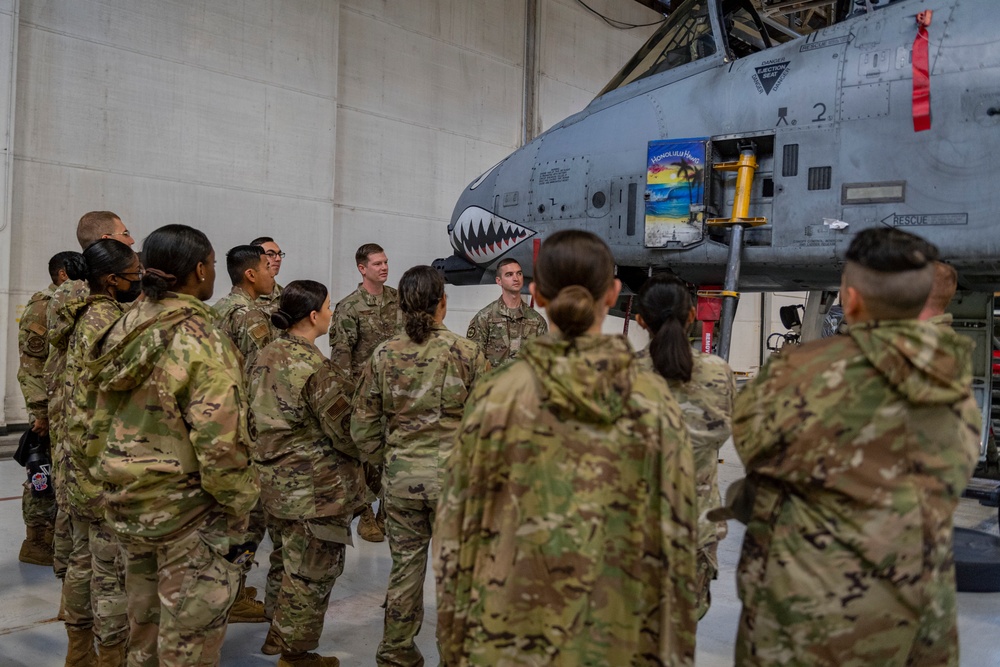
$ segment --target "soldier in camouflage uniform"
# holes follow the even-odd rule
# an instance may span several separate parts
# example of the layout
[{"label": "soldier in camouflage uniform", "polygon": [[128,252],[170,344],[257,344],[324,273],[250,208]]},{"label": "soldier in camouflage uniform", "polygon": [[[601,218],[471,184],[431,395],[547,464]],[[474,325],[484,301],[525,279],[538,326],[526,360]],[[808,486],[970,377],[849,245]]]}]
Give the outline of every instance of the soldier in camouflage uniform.
[{"label": "soldier in camouflage uniform", "polygon": [[235,247],[227,253],[227,270],[233,285],[231,291],[213,306],[214,324],[230,338],[242,354],[247,378],[253,367],[258,353],[277,336],[267,313],[258,305],[260,297],[270,295],[276,286],[274,279],[270,272],[268,257],[260,246],[248,245]]},{"label": "soldier in camouflage uniform", "polygon": [[662,377],[641,368],[624,337],[600,335],[601,324],[620,291],[609,248],[590,232],[571,230],[554,233],[542,244],[531,288],[538,303],[546,308],[553,334],[528,341],[517,360],[486,378],[469,397],[456,447],[449,459],[435,528],[438,628],[441,665],[693,665],[695,650],[696,612],[695,569],[697,525],[694,459],[679,407]]},{"label": "soldier in camouflage uniform", "polygon": [[466,336],[480,345],[493,368],[498,368],[514,359],[527,340],[547,333],[547,324],[541,315],[522,300],[520,292],[523,285],[523,272],[517,260],[508,258],[501,261],[496,270],[496,282],[502,289],[501,297],[478,312],[470,322]]},{"label": "soldier in camouflage uniform", "polygon": [[731,435],[733,403],[736,392],[735,378],[727,362],[721,358],[692,349],[687,333],[697,317],[686,284],[673,276],[655,276],[644,284],[637,297],[637,322],[652,335],[650,346],[636,355],[643,368],[656,371],[665,378],[682,411],[684,421],[693,447],[698,498],[698,547],[697,580],[699,619],[707,613],[711,602],[710,585],[718,573],[717,546],[727,533],[726,522],[708,520],[707,513],[722,504],[718,482],[718,454],[721,447]]},{"label": "soldier in camouflage uniform", "polygon": [[[377,346],[403,330],[403,323],[397,291],[385,285],[388,275],[388,260],[382,247],[371,242],[361,246],[356,253],[357,268],[363,279],[356,290],[336,304],[330,331],[331,361],[339,367],[348,370],[355,384],[359,382],[365,366]],[[384,540],[385,514],[381,502],[377,517],[372,510],[372,503],[381,491],[382,469],[376,466],[366,465],[366,479],[369,490],[367,505],[358,524],[358,535],[367,541],[380,542]]]},{"label": "soldier in camouflage uniform", "polygon": [[[101,667],[124,665],[128,628],[124,587],[124,558],[117,538],[103,518],[103,487],[89,474],[93,457],[87,453],[87,435],[94,414],[96,395],[86,364],[90,361],[97,343],[124,312],[120,303],[132,302],[139,296],[141,272],[138,256],[126,245],[114,239],[101,239],[90,245],[83,253],[87,282],[73,297],[63,302],[57,312],[57,325],[51,332],[53,342],[66,342],[65,395],[65,458],[61,463],[61,487],[65,494],[73,538],[73,544],[63,585],[62,604],[69,641],[67,665],[89,664],[95,656]],[[94,635],[97,639],[97,653],[94,657]]]},{"label": "soldier in camouflage uniform", "polygon": [[736,649],[738,665],[807,665],[958,666],[955,581],[951,540],[953,512],[977,460],[980,417],[971,389],[971,342],[946,328],[916,320],[931,287],[936,248],[917,237],[890,227],[860,231],[849,247],[840,289],[849,333],[805,344],[772,359],[735,400],[734,441],[748,472],[742,492],[730,505],[749,516],[738,573],[738,588],[743,604]]},{"label": "soldier in camouflage uniform", "polygon": [[[267,254],[260,245],[244,245],[232,248],[226,255],[227,271],[233,284],[231,291],[213,306],[214,324],[233,341],[243,358],[244,377],[248,381],[259,351],[277,337],[277,332],[271,324],[270,315],[261,299],[272,294],[276,286]],[[256,589],[245,586],[245,575],[241,583],[241,592],[230,613],[230,622],[264,622],[270,615],[265,610],[264,605],[256,600]],[[259,502],[250,516],[247,540],[260,544],[264,537],[267,519]],[[280,568],[271,567],[268,576],[268,584],[276,593],[280,578]],[[271,530],[273,546],[272,557],[279,556],[281,543],[276,531]],[[251,560],[246,565],[248,573],[253,564]]]},{"label": "soldier in camouflage uniform", "polygon": [[[17,377],[26,405],[32,430],[39,435],[45,436],[49,433],[47,389],[43,371],[49,349],[46,313],[48,304],[57,287],[68,279],[65,266],[66,257],[76,253],[62,252],[51,257],[48,266],[52,283],[47,288],[32,295],[19,321],[18,335],[19,365]],[[52,544],[56,511],[55,495],[50,492],[44,495],[32,494],[29,483],[24,482],[22,497],[22,515],[26,528],[26,538],[21,545],[19,561],[39,565],[53,565],[53,553]]]},{"label": "soldier in camouflage uniform", "polygon": [[271,237],[263,236],[253,240],[250,245],[262,247],[267,258],[271,275],[274,280],[273,286],[268,294],[262,294],[256,298],[257,305],[267,314],[271,315],[278,309],[282,288],[276,281],[285,254]]},{"label": "soldier in camouflage uniform", "polygon": [[447,330],[442,324],[448,307],[442,278],[435,268],[418,265],[406,271],[400,280],[399,296],[406,330],[376,348],[364,371],[351,420],[351,434],[370,463],[380,466],[385,462],[383,500],[386,506],[388,535],[392,562],[384,618],[384,634],[375,658],[380,667],[417,667],[425,663],[414,641],[423,621],[423,584],[426,574],[428,552],[445,463],[451,454],[464,407],[476,381],[490,369],[484,354],[475,344]]},{"label": "soldier in camouflage uniform", "polygon": [[350,525],[355,511],[364,504],[365,483],[358,450],[350,437],[349,422],[353,385],[349,377],[325,358],[315,346],[315,339],[327,333],[332,314],[326,287],[313,281],[294,281],[285,288],[273,320],[284,333],[261,353],[251,379],[251,399],[260,434],[252,450],[261,485],[261,502],[282,536],[283,575],[271,627],[262,650],[265,654],[282,653],[279,666],[337,667],[339,659],[309,653],[318,646],[332,587],[343,570],[345,545],[352,544]]},{"label": "soldier in camouflage uniform", "polygon": [[211,297],[215,276],[215,255],[205,234],[184,225],[168,225],[153,232],[142,244],[146,269],[142,284],[145,299],[118,321],[102,342],[102,355],[89,365],[99,389],[88,449],[97,459],[91,471],[105,484],[105,515],[127,552],[127,591],[130,631],[129,666],[187,667],[217,665],[229,610],[237,595],[243,564],[256,547],[242,542],[248,514],[259,498],[258,485],[249,464],[248,447],[254,428],[245,395],[238,352],[226,336],[211,324],[211,310],[202,302]]},{"label": "soldier in camouflage uniform", "polygon": [[[56,344],[51,340],[43,372],[49,399],[48,407],[50,434],[52,445],[53,473],[57,508],[54,541],[54,569],[58,578],[64,577],[70,552],[74,541],[69,514],[66,510],[68,499],[59,482],[61,462],[66,459],[63,417],[65,409],[65,387],[64,376],[66,357],[65,340]],[[80,217],[75,234],[82,251],[100,239],[112,239],[120,241],[130,247],[134,244],[134,239],[118,215],[110,211],[91,211]],[[69,279],[58,287],[48,305],[46,315],[47,326],[56,327],[58,318],[57,312],[65,301],[75,298],[85,298],[89,291],[86,281],[82,280],[82,263],[76,263],[77,269],[69,268],[73,261],[69,259],[67,275]],[[78,261],[82,259],[78,254],[74,254]]]}]

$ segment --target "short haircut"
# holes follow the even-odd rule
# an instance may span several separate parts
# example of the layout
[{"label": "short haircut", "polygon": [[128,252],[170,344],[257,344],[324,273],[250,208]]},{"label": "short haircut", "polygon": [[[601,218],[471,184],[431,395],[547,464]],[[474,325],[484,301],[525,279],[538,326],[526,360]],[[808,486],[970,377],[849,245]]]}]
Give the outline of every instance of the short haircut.
[{"label": "short haircut", "polygon": [[941,261],[936,261],[934,265],[934,278],[930,294],[927,300],[926,306],[939,313],[945,312],[957,289],[957,272],[955,268]]},{"label": "short haircut", "polygon": [[367,264],[371,255],[380,253],[384,253],[384,249],[379,245],[375,243],[366,243],[359,247],[356,253],[355,257],[357,265]]},{"label": "short haircut", "polygon": [[245,271],[249,269],[257,269],[260,265],[260,257],[265,256],[265,252],[260,245],[251,244],[237,246],[229,250],[226,255],[226,263],[229,276],[234,286],[242,284],[245,277]]},{"label": "short haircut", "polygon": [[52,256],[48,263],[48,272],[53,283],[57,280],[59,271],[62,270],[66,270],[67,263],[72,258],[81,254],[73,251],[62,251]]},{"label": "short haircut", "polygon": [[261,246],[265,243],[275,243],[274,238],[267,236],[256,237],[253,241],[251,241],[249,245],[257,246]]},{"label": "short haircut", "polygon": [[77,238],[82,250],[104,236],[115,232],[115,220],[120,220],[120,216],[110,211],[91,211],[83,215],[78,222],[77,233]]},{"label": "short haircut", "polygon": [[495,272],[497,276],[500,276],[504,267],[511,264],[518,264],[520,267],[520,262],[513,258],[508,257],[500,261],[497,266]]},{"label": "short haircut", "polygon": [[847,261],[844,271],[844,283],[854,288],[862,295],[869,311],[875,319],[893,320],[915,318],[923,308],[931,289],[934,276],[933,263],[938,259],[938,250],[934,245],[917,236],[894,228],[880,227],[863,230],[852,240],[845,257]]}]

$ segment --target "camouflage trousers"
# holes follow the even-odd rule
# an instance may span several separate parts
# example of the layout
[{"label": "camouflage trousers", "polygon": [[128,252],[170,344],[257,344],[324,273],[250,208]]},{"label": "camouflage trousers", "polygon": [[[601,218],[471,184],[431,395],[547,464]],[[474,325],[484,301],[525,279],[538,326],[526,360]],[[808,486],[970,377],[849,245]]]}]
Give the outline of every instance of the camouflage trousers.
[{"label": "camouflage trousers", "polygon": [[36,496],[31,493],[29,484],[25,482],[22,495],[22,515],[25,526],[41,528],[50,532],[54,530],[56,514],[56,504],[54,494],[42,496]]},{"label": "camouflage trousers", "polygon": [[73,544],[62,589],[62,603],[66,625],[78,628],[93,627],[98,643],[105,646],[113,646],[125,640],[128,634],[124,585],[124,559],[117,536],[105,522],[73,517],[71,521]]},{"label": "camouflage trousers", "polygon": [[386,495],[386,526],[392,561],[387,593],[383,638],[377,650],[376,661],[379,667],[422,667],[424,660],[414,641],[421,628],[424,614],[423,586],[427,571],[428,553],[436,511],[437,500],[409,499]]},{"label": "camouflage trousers", "polygon": [[70,554],[73,548],[73,534],[71,518],[69,512],[57,506],[54,527],[53,552],[53,569],[57,578],[64,579],[67,570]]},{"label": "camouflage trousers", "polygon": [[127,556],[126,579],[130,640],[127,663],[129,667],[213,667],[218,665],[229,612],[238,594],[243,565],[229,562],[225,557],[231,544],[242,542],[242,533],[230,534],[227,519],[221,518],[213,521],[202,519],[187,531],[164,542],[150,543],[128,536],[120,536]]},{"label": "camouflage trousers", "polygon": [[702,619],[708,611],[711,603],[711,594],[710,590],[711,582],[717,578],[718,568],[717,550],[718,542],[714,542],[707,546],[699,546],[697,553],[696,572],[696,586],[698,610],[698,618]]},{"label": "camouflage trousers", "polygon": [[[283,556],[282,552],[283,546],[281,534],[279,528],[280,520],[267,515],[265,519],[266,525],[266,531],[272,542],[272,549],[269,556],[269,567],[266,579],[264,602],[265,616],[269,619],[273,619],[276,604],[284,574]],[[263,532],[260,537],[263,539]]]},{"label": "camouflage trousers", "polygon": [[272,518],[281,540],[281,555],[283,563],[283,576],[275,607],[272,627],[280,636],[283,652],[302,652],[314,649],[318,646],[331,591],[337,578],[342,574],[344,566],[345,542],[351,534],[347,519],[324,517],[303,521]]}]

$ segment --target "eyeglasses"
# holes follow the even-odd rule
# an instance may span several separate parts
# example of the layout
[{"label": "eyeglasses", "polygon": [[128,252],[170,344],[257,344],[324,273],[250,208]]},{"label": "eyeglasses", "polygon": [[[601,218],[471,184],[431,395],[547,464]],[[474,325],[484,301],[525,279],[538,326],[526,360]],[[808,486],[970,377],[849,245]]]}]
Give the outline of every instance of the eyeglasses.
[{"label": "eyeglasses", "polygon": [[[144,269],[141,268],[134,272],[122,272],[114,274],[127,280],[131,281],[141,281],[145,273]],[[135,278],[131,277],[135,275]]]},{"label": "eyeglasses", "polygon": [[286,253],[282,251],[278,251],[268,250],[264,254],[271,258],[275,258],[275,257],[283,259],[286,255]]},{"label": "eyeglasses", "polygon": [[132,236],[128,230],[125,230],[121,232],[116,232],[107,234],[107,236],[121,236],[125,237],[132,238]]}]

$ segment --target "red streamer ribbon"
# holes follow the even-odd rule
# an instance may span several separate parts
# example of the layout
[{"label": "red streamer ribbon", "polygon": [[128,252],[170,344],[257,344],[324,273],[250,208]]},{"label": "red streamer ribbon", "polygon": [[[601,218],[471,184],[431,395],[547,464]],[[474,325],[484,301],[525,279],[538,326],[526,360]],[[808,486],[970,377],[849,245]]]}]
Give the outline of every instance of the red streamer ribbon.
[{"label": "red streamer ribbon", "polygon": [[912,56],[913,81],[912,108],[914,131],[919,132],[931,129],[930,86],[929,57],[928,53],[929,37],[927,29],[931,22],[932,10],[927,10],[917,14],[918,31],[913,45]]}]

